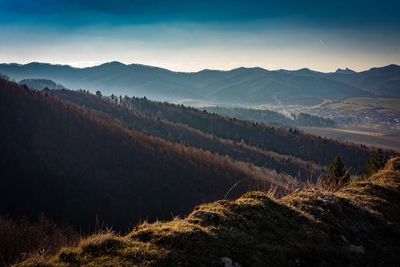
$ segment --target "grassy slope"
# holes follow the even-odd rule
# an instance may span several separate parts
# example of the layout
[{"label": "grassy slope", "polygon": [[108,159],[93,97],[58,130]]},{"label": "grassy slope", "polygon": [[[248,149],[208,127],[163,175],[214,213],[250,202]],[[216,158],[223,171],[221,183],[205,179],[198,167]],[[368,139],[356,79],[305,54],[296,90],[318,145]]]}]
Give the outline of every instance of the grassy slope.
[{"label": "grassy slope", "polygon": [[46,263],[33,259],[23,264],[29,266],[71,266],[75,265],[98,266],[224,266],[223,261],[244,266],[345,266],[349,265],[358,266],[394,266],[399,264],[400,212],[400,158],[393,158],[384,169],[366,180],[355,182],[334,193],[314,188],[296,192],[280,200],[274,200],[260,192],[250,192],[234,201],[219,201],[199,206],[185,219],[176,219],[169,222],[140,225],[126,236],[118,236],[111,233],[100,234],[81,241],[78,247],[65,248]]},{"label": "grassy slope", "polygon": [[356,108],[368,108],[375,107],[381,109],[385,111],[400,112],[400,99],[398,98],[378,98],[360,97],[356,97],[354,98],[349,98],[344,100],[343,103],[344,107],[347,104],[351,106],[352,105],[356,106]]}]

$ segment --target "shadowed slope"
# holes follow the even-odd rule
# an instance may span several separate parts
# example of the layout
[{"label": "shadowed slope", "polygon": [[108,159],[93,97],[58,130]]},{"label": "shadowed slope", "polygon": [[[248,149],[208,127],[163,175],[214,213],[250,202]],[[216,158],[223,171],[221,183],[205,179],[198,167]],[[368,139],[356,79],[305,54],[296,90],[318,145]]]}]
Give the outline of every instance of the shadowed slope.
[{"label": "shadowed slope", "polygon": [[394,266],[399,264],[400,212],[400,158],[393,158],[383,170],[363,181],[355,182],[336,192],[329,192],[314,188],[294,193],[281,200],[273,200],[263,193],[259,192],[247,193],[235,201],[219,201],[199,206],[185,219],[177,219],[165,223],[141,224],[129,234],[123,237],[108,233],[97,235],[81,241],[78,247],[64,248],[48,262],[42,263],[32,260],[23,264],[27,266],[72,266],[76,265],[141,266],[330,266],[361,266],[365,265],[380,266]]},{"label": "shadowed slope", "polygon": [[50,95],[27,90],[17,84],[0,79],[0,214],[9,213],[13,216],[24,215],[34,217],[42,213],[57,221],[66,220],[79,229],[94,227],[97,219],[117,229],[123,229],[144,219],[154,220],[158,218],[168,219],[174,215],[187,213],[197,204],[222,198],[235,183],[242,181],[228,196],[235,197],[258,185],[268,187],[271,181],[264,171],[258,168],[207,152],[172,143],[128,129],[112,120],[108,120],[87,109],[76,107]]}]

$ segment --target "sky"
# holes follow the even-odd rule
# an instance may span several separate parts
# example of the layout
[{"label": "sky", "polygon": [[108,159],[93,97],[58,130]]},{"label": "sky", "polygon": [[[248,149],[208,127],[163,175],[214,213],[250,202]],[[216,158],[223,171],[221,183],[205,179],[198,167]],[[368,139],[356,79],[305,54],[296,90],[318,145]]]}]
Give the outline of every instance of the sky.
[{"label": "sky", "polygon": [[400,1],[371,0],[325,1],[305,0],[255,1],[227,0],[173,0],[169,1],[153,0],[89,0],[85,1],[69,0],[0,0],[0,62],[12,63],[46,62],[56,64],[66,64],[78,67],[92,66],[111,61],[119,61],[127,64],[136,63],[157,66],[179,71],[196,71],[204,69],[219,69],[226,70],[238,67],[252,67],[256,66],[268,69],[293,69],[308,68],[321,71],[334,71],[338,68],[350,68],[358,71],[390,64],[400,64]]}]

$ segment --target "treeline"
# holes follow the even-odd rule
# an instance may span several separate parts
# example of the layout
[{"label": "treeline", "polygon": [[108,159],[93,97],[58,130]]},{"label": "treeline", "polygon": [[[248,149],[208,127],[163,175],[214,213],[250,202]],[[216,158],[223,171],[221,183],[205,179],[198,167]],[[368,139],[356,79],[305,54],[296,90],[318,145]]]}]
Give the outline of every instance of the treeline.
[{"label": "treeline", "polygon": [[220,115],[245,120],[249,120],[264,123],[273,126],[291,127],[296,126],[303,126],[326,127],[331,127],[335,126],[335,121],[328,118],[325,118],[305,113],[293,114],[295,113],[290,114],[290,117],[283,114],[279,112],[271,110],[264,110],[248,108],[226,107],[213,106],[211,107],[205,107],[204,109],[211,113],[215,113]]},{"label": "treeline", "polygon": [[61,100],[47,92],[35,92],[0,78],[0,214],[7,213],[15,217],[22,216],[35,217],[42,213],[57,222],[65,220],[71,223],[78,229],[90,231],[97,220],[118,230],[125,230],[142,220],[168,219],[174,216],[188,212],[197,204],[223,198],[228,190],[236,183],[241,182],[230,192],[229,197],[235,197],[249,190],[269,187],[273,178],[258,168],[207,152],[182,145],[172,143],[131,130],[112,120],[107,119],[88,108],[81,108]]}]

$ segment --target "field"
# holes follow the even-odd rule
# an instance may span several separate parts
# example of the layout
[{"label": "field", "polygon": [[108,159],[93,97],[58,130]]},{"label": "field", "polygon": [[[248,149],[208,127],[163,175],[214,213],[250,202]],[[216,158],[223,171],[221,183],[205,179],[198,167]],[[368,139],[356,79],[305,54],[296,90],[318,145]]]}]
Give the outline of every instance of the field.
[{"label": "field", "polygon": [[323,137],[325,137],[340,141],[349,142],[383,148],[387,149],[391,149],[397,152],[400,152],[400,131],[390,131],[368,130],[345,128],[331,128],[309,127],[298,127],[302,130],[307,133],[309,133]]},{"label": "field", "polygon": [[379,98],[361,97],[358,97],[354,98],[349,98],[345,100],[340,103],[334,104],[338,108],[350,109],[354,109],[361,110],[359,109],[379,108],[377,109],[393,112],[400,112],[400,99],[396,98]]}]

